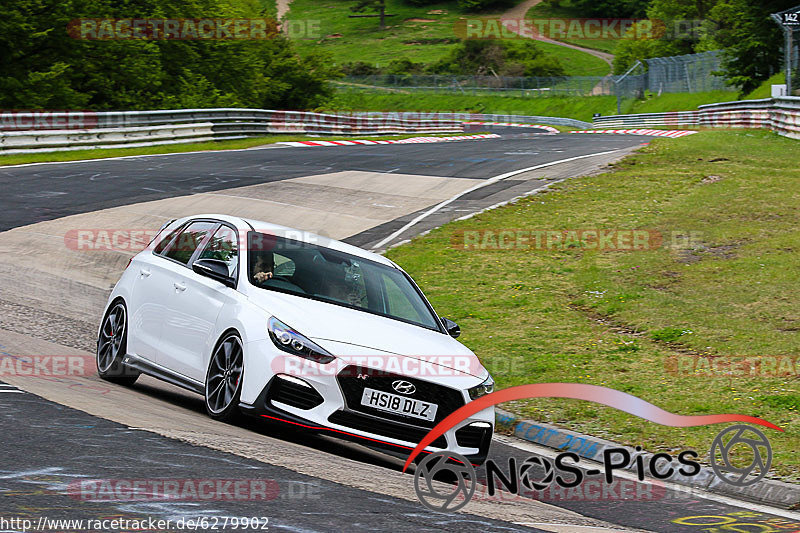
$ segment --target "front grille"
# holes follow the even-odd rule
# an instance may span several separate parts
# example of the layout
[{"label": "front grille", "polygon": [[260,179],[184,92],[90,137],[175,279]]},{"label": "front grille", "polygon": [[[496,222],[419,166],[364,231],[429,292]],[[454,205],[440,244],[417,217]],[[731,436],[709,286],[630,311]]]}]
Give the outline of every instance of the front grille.
[{"label": "front grille", "polygon": [[[348,412],[339,410],[330,415],[328,421],[335,424],[370,433],[407,442],[419,443],[428,432],[427,430],[407,425],[374,418],[373,417],[352,412]],[[447,448],[446,440],[443,436],[439,436],[430,446],[441,448]]]},{"label": "front grille", "polygon": [[320,394],[311,386],[305,386],[279,377],[275,377],[270,388],[266,399],[283,403],[297,408],[306,410],[311,409],[319,405],[324,401]]},{"label": "front grille", "polygon": [[[353,365],[348,365],[336,376],[346,401],[347,409],[375,416],[424,428],[431,428],[454,411],[464,405],[462,393],[454,389],[426,381]],[[406,397],[433,403],[438,405],[435,421],[429,421],[382,411],[374,408],[361,405],[362,394],[365,387],[387,392],[394,394],[399,394],[391,386],[394,381],[400,379],[410,382],[416,387],[416,392]]]},{"label": "front grille", "polygon": [[457,430],[455,434],[458,445],[465,448],[477,448],[482,449],[485,439],[490,438],[491,428],[468,425]]}]

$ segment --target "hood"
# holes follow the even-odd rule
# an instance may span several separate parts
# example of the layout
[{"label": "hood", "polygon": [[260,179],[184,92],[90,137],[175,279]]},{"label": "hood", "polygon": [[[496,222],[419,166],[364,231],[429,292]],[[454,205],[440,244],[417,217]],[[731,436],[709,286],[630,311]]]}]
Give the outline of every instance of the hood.
[{"label": "hood", "polygon": [[348,357],[365,356],[396,355],[431,362],[455,370],[459,373],[484,379],[488,374],[472,351],[447,334],[377,315],[303,297],[261,289],[257,289],[248,295],[251,302],[320,345],[334,355]]}]

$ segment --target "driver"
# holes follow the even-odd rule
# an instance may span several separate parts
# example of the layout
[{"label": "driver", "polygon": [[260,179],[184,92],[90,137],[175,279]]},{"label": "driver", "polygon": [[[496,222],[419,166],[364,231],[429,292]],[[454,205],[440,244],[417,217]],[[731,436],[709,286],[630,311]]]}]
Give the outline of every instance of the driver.
[{"label": "driver", "polygon": [[255,262],[253,268],[253,278],[257,281],[262,283],[272,278],[274,269],[274,257],[272,252],[261,252],[255,256]]}]

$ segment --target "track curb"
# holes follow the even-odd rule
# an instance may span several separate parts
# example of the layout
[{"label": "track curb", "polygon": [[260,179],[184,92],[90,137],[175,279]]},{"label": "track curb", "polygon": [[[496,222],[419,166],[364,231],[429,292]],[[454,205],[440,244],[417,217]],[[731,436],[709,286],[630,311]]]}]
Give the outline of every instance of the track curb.
[{"label": "track curb", "polygon": [[[510,427],[513,435],[522,440],[563,452],[572,452],[583,458],[595,461],[602,461],[603,450],[607,448],[625,448],[631,453],[631,464],[635,464],[633,460],[636,456],[642,456],[646,464],[654,454],[644,451],[638,451],[634,448],[603,439],[561,428],[548,424],[519,418],[513,413],[500,409],[496,409],[496,419],[498,424]],[[700,473],[695,476],[689,477],[676,473],[665,481],[707,491],[711,493],[788,510],[798,510],[800,506],[800,486],[779,481],[765,479],[751,486],[739,487],[721,481],[710,468],[703,467]],[[635,466],[625,470],[635,471]],[[704,452],[698,452],[702,460]]]}]

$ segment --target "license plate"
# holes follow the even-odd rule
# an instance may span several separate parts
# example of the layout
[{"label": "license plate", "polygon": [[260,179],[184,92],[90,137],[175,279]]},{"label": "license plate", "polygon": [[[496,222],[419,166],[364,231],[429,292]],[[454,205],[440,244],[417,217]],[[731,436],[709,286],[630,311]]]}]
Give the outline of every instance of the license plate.
[{"label": "license plate", "polygon": [[434,421],[438,406],[435,404],[365,387],[360,404],[384,411],[430,421]]}]

